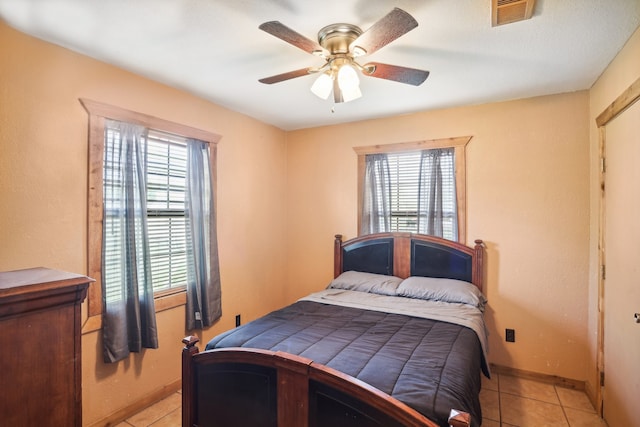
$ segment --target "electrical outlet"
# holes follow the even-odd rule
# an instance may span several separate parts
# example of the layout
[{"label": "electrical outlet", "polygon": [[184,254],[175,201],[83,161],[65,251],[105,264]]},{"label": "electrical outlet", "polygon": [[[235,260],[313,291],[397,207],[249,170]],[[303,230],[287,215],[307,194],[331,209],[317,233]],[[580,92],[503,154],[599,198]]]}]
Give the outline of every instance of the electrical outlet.
[{"label": "electrical outlet", "polygon": [[506,329],[505,332],[505,340],[508,342],[515,342],[515,330],[513,329]]},{"label": "electrical outlet", "polygon": [[240,326],[241,324],[241,315],[239,314],[238,313],[235,317],[235,321],[236,327]]}]

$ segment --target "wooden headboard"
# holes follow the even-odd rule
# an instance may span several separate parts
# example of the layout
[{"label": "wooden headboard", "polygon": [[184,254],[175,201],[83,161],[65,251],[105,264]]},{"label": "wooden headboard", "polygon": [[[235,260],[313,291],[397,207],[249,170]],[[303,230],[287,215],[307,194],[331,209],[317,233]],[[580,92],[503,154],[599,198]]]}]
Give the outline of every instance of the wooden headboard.
[{"label": "wooden headboard", "polygon": [[473,248],[453,241],[426,235],[395,232],[397,233],[380,233],[357,237],[343,242],[341,235],[335,235],[334,252],[334,278],[346,271],[357,271],[396,276],[402,278],[417,276],[456,279],[472,283],[482,291],[484,274],[483,257],[484,248],[482,240],[476,240]]}]

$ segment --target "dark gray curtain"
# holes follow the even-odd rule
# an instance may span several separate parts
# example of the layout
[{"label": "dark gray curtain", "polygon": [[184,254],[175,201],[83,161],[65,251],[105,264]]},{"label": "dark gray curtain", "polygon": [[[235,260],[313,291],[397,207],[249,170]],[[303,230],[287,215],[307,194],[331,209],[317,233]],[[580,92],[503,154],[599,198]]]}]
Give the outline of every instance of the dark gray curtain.
[{"label": "dark gray curtain", "polygon": [[[454,240],[457,240],[457,208],[455,198],[455,171],[453,167],[447,168],[442,167],[444,157],[454,157],[454,149],[448,148],[446,149],[435,149],[422,151],[419,179],[418,202],[418,233],[422,233],[439,237],[443,237],[443,223],[445,216],[449,219],[454,218],[452,220]],[[443,200],[443,182],[450,182],[454,185],[453,211],[449,212],[445,212]]]},{"label": "dark gray curtain", "polygon": [[390,198],[390,173],[388,159],[386,153],[378,154],[366,155],[365,162],[365,173],[363,185],[363,202],[360,225],[360,235],[391,231],[391,223],[390,218],[391,210],[389,196]]},{"label": "dark gray curtain", "polygon": [[107,271],[104,261],[109,253],[110,261],[116,263],[116,268],[109,269],[117,272],[112,275],[103,274],[103,297],[104,301],[103,322],[103,353],[105,362],[113,362],[126,358],[130,352],[139,352],[143,348],[157,348],[158,344],[153,291],[150,266],[146,212],[146,152],[145,148],[146,132],[144,127],[113,121],[107,121],[107,129],[113,130],[105,141],[103,255],[103,272]]},{"label": "dark gray curtain", "polygon": [[186,326],[188,330],[197,329],[210,326],[221,316],[221,294],[214,200],[212,186],[212,175],[207,144],[197,140],[189,140],[187,146],[188,157],[187,164],[187,189],[186,212],[190,224],[188,242],[189,263],[187,289]]}]

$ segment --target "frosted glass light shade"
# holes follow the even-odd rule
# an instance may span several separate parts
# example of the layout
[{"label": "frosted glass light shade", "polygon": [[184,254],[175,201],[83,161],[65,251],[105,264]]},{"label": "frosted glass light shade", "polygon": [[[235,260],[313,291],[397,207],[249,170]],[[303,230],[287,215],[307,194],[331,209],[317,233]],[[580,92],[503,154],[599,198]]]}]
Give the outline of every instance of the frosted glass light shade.
[{"label": "frosted glass light shade", "polygon": [[330,75],[326,74],[327,73],[322,73],[315,81],[311,87],[311,92],[317,96],[322,99],[327,99],[332,91],[333,85],[333,80]]},{"label": "frosted glass light shade", "polygon": [[359,88],[359,79],[356,70],[352,66],[345,64],[340,67],[337,78],[339,87],[342,94],[343,101],[346,102],[356,99],[362,96],[362,94]]}]

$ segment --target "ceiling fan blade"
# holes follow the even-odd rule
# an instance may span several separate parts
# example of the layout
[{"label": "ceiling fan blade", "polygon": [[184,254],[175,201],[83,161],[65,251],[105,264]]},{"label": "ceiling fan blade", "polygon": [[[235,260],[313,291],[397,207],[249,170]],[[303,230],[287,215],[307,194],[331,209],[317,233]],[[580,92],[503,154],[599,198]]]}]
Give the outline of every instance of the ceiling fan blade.
[{"label": "ceiling fan blade", "polygon": [[429,74],[429,71],[427,71],[399,66],[373,62],[363,65],[363,74],[366,75],[378,78],[390,80],[412,85],[417,86],[421,85],[425,81]]},{"label": "ceiling fan blade", "polygon": [[268,77],[260,79],[259,78],[259,82],[266,84],[271,84],[280,82],[299,77],[305,76],[311,73],[315,72],[315,69],[309,68],[304,68],[284,73]]},{"label": "ceiling fan blade", "polygon": [[350,44],[350,51],[353,52],[356,47],[364,50],[366,54],[370,54],[385,46],[418,26],[418,22],[408,13],[403,10],[395,7],[391,12],[379,20],[375,23],[355,40]]},{"label": "ceiling fan blade", "polygon": [[316,42],[302,35],[288,27],[278,21],[270,21],[264,23],[259,26],[260,29],[280,39],[309,53],[320,52],[324,52],[324,49]]}]

